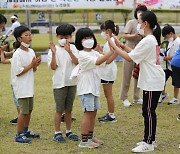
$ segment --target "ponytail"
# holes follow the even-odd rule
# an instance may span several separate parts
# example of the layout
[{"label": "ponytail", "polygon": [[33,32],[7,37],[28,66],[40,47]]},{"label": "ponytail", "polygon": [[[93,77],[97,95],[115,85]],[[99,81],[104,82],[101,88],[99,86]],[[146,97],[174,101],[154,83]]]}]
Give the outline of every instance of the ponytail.
[{"label": "ponytail", "polygon": [[114,33],[117,37],[119,33],[119,26],[117,25],[116,24]]},{"label": "ponytail", "polygon": [[158,23],[157,23],[154,28],[153,30],[153,34],[155,37],[157,41],[159,46],[160,46],[161,42],[161,29]]}]

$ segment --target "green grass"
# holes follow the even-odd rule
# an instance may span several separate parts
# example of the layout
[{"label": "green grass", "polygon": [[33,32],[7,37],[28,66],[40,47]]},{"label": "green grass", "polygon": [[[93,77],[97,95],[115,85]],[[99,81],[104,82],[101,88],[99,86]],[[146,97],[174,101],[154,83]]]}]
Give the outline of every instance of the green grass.
[{"label": "green grass", "polygon": [[[140,141],[143,137],[143,119],[141,115],[141,105],[136,104],[129,108],[123,107],[121,102],[119,99],[119,92],[121,81],[122,63],[118,63],[118,77],[114,84],[113,93],[115,100],[115,111],[118,121],[117,123],[109,123],[105,124],[99,123],[96,119],[95,132],[96,136],[104,141],[104,145],[97,149],[92,150],[80,148],[77,146],[79,142],[75,142],[69,141],[64,144],[59,144],[52,141],[54,130],[54,119],[55,105],[52,92],[52,71],[49,70],[46,63],[42,63],[39,67],[38,71],[35,74],[35,102],[30,124],[30,129],[35,132],[41,134],[41,139],[32,139],[32,144],[28,145],[20,144],[14,142],[14,136],[16,133],[16,127],[8,122],[17,116],[16,109],[12,98],[12,94],[9,81],[10,81],[10,65],[6,65],[0,64],[1,73],[0,78],[1,83],[0,86],[0,146],[1,154],[17,154],[21,153],[25,154],[56,154],[60,153],[93,154],[111,153],[116,154],[127,154],[131,153],[131,149],[135,146],[136,142]],[[165,104],[159,104],[157,111],[158,122],[157,129],[158,148],[152,153],[163,154],[175,154],[179,153],[178,145],[180,142],[180,135],[179,131],[180,123],[176,119],[177,114],[180,112],[180,105],[174,106],[168,106],[166,102]],[[77,120],[72,125],[72,130],[80,135],[81,133],[80,125],[83,114],[81,108],[81,104],[77,96],[74,103],[73,115]],[[98,112],[97,117],[103,116],[107,111],[106,101],[101,88],[101,102],[102,108]],[[173,89],[170,81],[168,81],[166,90],[170,94],[170,98],[172,97]],[[132,86],[129,92],[129,98],[132,102]],[[63,122],[62,127],[62,132],[65,133],[65,125]]]}]

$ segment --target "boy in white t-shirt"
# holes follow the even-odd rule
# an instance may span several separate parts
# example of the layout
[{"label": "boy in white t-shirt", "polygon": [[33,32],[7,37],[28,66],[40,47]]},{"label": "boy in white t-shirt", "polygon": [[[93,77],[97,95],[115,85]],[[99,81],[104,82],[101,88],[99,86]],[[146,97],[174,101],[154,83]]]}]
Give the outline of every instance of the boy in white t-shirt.
[{"label": "boy in white t-shirt", "polygon": [[20,26],[16,28],[14,32],[14,36],[18,42],[22,43],[21,44],[20,49],[19,47],[13,55],[13,56],[11,64],[11,82],[13,90],[14,90],[15,96],[18,100],[19,105],[20,109],[20,112],[18,116],[17,133],[15,137],[15,141],[21,143],[31,143],[30,137],[35,138],[40,138],[40,134],[35,134],[29,131],[28,127],[30,121],[31,113],[33,109],[34,86],[34,73],[37,69],[38,65],[40,64],[41,60],[38,56],[36,59],[34,51],[30,48],[29,47],[32,40],[31,34],[29,29],[24,26]]},{"label": "boy in white t-shirt", "polygon": [[[164,57],[164,61],[166,61],[166,69],[164,70],[165,72],[166,77],[166,81],[168,80],[171,75],[172,78],[172,74],[171,61],[174,55],[180,44],[180,38],[176,36],[174,28],[170,25],[166,25],[162,30],[162,36],[166,39],[164,40],[168,40],[169,42],[166,54]],[[168,103],[168,105],[175,104],[173,105],[179,104],[178,96],[179,90],[180,89],[175,86],[174,87],[174,96]],[[163,103],[168,97],[169,96],[168,93],[165,92],[165,86],[164,89],[161,94],[159,101],[161,103]]]},{"label": "boy in white t-shirt", "polygon": [[70,76],[72,71],[78,63],[78,52],[75,46],[74,45],[69,43],[71,38],[72,30],[70,27],[70,24],[62,24],[57,27],[56,32],[56,36],[58,40],[59,44],[60,45],[55,45],[52,43],[49,44],[50,49],[48,53],[48,65],[54,72],[52,80],[53,82],[53,89],[54,97],[56,105],[56,110],[54,119],[55,127],[54,141],[61,143],[65,142],[65,140],[63,136],[60,128],[61,126],[61,115],[65,112],[66,133],[66,137],[71,140],[74,141],[78,141],[79,137],[75,134],[72,133],[71,128],[71,124],[73,104],[75,98],[76,90],[76,83],[77,85],[76,79],[74,79],[70,80]]}]

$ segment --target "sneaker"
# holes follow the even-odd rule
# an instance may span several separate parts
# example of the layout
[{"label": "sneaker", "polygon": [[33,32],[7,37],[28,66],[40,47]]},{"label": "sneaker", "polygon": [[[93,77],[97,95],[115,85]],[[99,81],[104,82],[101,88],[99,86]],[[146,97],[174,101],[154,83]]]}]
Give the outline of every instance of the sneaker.
[{"label": "sneaker", "polygon": [[92,141],[95,143],[100,144],[98,145],[103,145],[105,143],[103,141],[98,139],[94,136],[93,135]]},{"label": "sneaker", "polygon": [[126,107],[132,106],[132,104],[127,100],[129,99],[125,99],[123,102],[123,105]]},{"label": "sneaker", "polygon": [[154,146],[151,144],[143,143],[145,144],[141,144],[137,146],[137,147],[132,149],[132,152],[137,153],[147,152],[154,151]]},{"label": "sneaker", "polygon": [[64,143],[65,141],[65,140],[62,135],[61,133],[57,133],[56,135],[55,133],[53,140],[59,143]]},{"label": "sneaker", "polygon": [[140,104],[142,105],[143,103],[143,99],[139,98],[138,100],[134,100],[133,103]]},{"label": "sneaker", "polygon": [[171,104],[175,105],[178,105],[179,104],[179,100],[176,98],[172,98],[172,100],[168,102],[168,105],[173,105]]},{"label": "sneaker", "polygon": [[164,93],[164,95],[162,92],[159,98],[159,102],[158,100],[159,103],[163,103],[168,99],[169,95],[168,93]]},{"label": "sneaker", "polygon": [[31,138],[40,138],[40,135],[38,134],[36,134],[28,130],[25,134],[26,137]]},{"label": "sneaker", "polygon": [[[65,114],[62,114],[61,119],[61,123],[65,122]],[[72,117],[72,122],[75,121],[76,121],[76,119]]]},{"label": "sneaker", "polygon": [[180,120],[180,114],[178,114],[177,119],[179,122]]},{"label": "sneaker", "polygon": [[[154,148],[157,148],[157,141],[152,141],[152,146],[153,144]],[[142,141],[135,144],[138,146],[142,144],[145,144],[147,142]]]},{"label": "sneaker", "polygon": [[21,143],[25,143],[30,144],[31,142],[31,140],[26,137],[24,133],[18,135],[17,133],[15,137],[15,142]]},{"label": "sneaker", "polygon": [[103,119],[99,119],[99,122],[105,123],[108,122],[113,122],[111,123],[117,122],[117,119],[114,117],[113,119],[108,113]]},{"label": "sneaker", "polygon": [[70,133],[66,133],[66,137],[69,139],[73,141],[78,141],[79,140],[79,136],[76,136],[78,135],[71,133],[73,132],[68,132]]},{"label": "sneaker", "polygon": [[82,140],[81,140],[79,145],[78,146],[80,147],[92,149],[94,148],[98,148],[99,144],[96,143],[91,140],[89,140],[86,142],[82,142]]},{"label": "sneaker", "polygon": [[107,115],[108,113],[107,114],[103,116],[98,118],[98,120],[104,119]]},{"label": "sneaker", "polygon": [[16,125],[18,120],[18,118],[16,118],[12,120],[9,122],[13,125]]}]

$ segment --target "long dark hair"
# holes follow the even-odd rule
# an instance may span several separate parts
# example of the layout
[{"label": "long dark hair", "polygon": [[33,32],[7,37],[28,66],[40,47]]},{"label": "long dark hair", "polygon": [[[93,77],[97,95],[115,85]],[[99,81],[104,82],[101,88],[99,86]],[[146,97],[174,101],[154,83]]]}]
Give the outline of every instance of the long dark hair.
[{"label": "long dark hair", "polygon": [[153,35],[154,35],[158,43],[159,46],[161,42],[161,29],[157,21],[157,18],[155,14],[151,11],[147,11],[149,10],[146,11],[141,14],[142,20],[143,22],[147,21],[149,23],[150,27],[153,31]]}]

